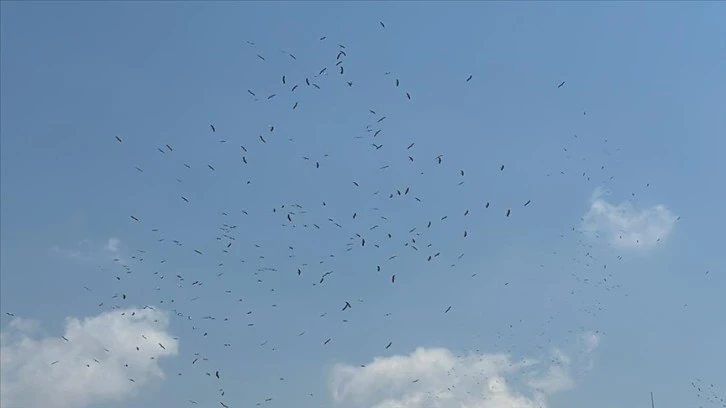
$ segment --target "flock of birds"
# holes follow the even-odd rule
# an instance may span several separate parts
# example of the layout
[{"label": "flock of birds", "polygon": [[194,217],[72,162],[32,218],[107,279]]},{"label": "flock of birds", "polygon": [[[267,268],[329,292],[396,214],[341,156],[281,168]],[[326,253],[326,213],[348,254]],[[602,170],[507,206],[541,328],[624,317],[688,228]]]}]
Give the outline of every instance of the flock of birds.
[{"label": "flock of birds", "polygon": [[[223,189],[254,188],[259,173],[285,162],[290,180],[276,188],[282,190],[312,187],[304,197],[271,204],[263,194],[279,197],[279,190],[266,191],[264,186],[248,195],[249,202],[225,203],[228,207],[216,214],[193,213],[198,222],[214,220],[215,235],[208,237],[211,244],[198,244],[203,237],[183,236],[184,222],[170,223],[166,229],[140,205],[138,212],[124,215],[134,229],[148,235],[148,242],[127,258],[119,256],[109,270],[119,289],[98,303],[99,307],[123,308],[149,294],[163,297],[145,308],[163,307],[173,310],[177,322],[208,341],[206,348],[233,348],[236,340],[215,335],[216,331],[244,337],[239,327],[256,328],[254,302],[275,302],[266,307],[282,308],[277,292],[314,290],[314,297],[330,297],[331,309],[315,313],[318,319],[340,312],[342,324],[355,324],[350,312],[368,307],[365,299],[337,295],[356,292],[351,286],[342,291],[336,278],[353,264],[362,263],[372,274],[356,278],[353,282],[377,280],[376,285],[404,285],[414,277],[415,269],[434,264],[437,270],[454,269],[466,252],[451,253],[450,248],[485,230],[481,221],[466,221],[484,213],[504,219],[513,218],[537,205],[533,197],[523,197],[517,202],[502,203],[495,200],[466,204],[452,200],[451,205],[459,207],[435,214],[424,210],[428,200],[434,201],[444,188],[464,189],[469,175],[460,164],[447,161],[447,153],[422,150],[414,138],[406,140],[388,134],[386,126],[396,115],[371,108],[366,112],[367,122],[350,128],[353,136],[323,140],[333,153],[341,143],[365,161],[367,167],[350,170],[333,164],[334,154],[315,151],[299,154],[308,147],[299,145],[285,122],[267,125],[256,136],[236,136],[219,124],[209,123],[203,138],[223,148],[218,157],[201,157],[199,153],[177,147],[179,140],[148,147],[163,156],[164,164],[130,165],[142,184],[149,173],[161,178],[173,173],[174,194],[164,196],[174,208],[180,203],[192,209],[217,184],[204,178],[226,172],[223,177],[239,183]],[[245,90],[250,103],[278,103],[278,107],[299,113],[306,107],[310,92],[356,89],[358,82],[348,77],[348,49],[344,44],[330,45],[326,36],[316,39],[330,51],[330,59],[311,72],[287,72],[279,77],[279,83],[263,94],[260,84]],[[608,291],[622,290],[605,263],[596,259],[589,243],[582,238],[572,259],[580,268],[573,273],[573,296],[584,284]],[[225,398],[224,373],[215,368],[203,348],[181,357],[188,360],[188,371],[215,380],[216,400],[223,408],[232,408]],[[381,79],[403,103],[414,103],[414,95],[394,73],[382,70]],[[726,406],[712,385],[694,381],[693,386],[702,400]],[[192,255],[205,263],[205,270],[180,272],[184,265],[171,265],[174,258]],[[320,348],[336,341],[332,326],[328,332],[301,330],[295,336],[317,336]],[[136,156],[126,148],[141,143],[120,134],[111,139],[118,145],[120,155]],[[325,172],[335,183],[350,173],[349,183],[326,190],[318,174]],[[225,280],[232,272],[247,278],[246,295]],[[259,51],[255,42],[246,42],[258,63],[272,64],[277,60]],[[593,316],[603,311],[604,303],[593,297],[589,305],[581,306],[580,311]],[[205,298],[214,310],[248,308],[223,317],[205,313]],[[492,163],[490,177],[507,177],[507,163]],[[165,346],[142,336],[134,348]],[[599,183],[611,180],[604,163],[597,166]],[[265,338],[258,346],[275,352],[277,340]],[[269,162],[276,149],[291,153],[276,163]],[[510,344],[516,333],[498,333],[502,345]],[[449,316],[456,311],[452,304],[441,304],[439,313]],[[571,171],[581,180],[590,181],[592,171]],[[395,343],[395,339],[381,339],[381,350],[389,350]],[[276,396],[266,395],[259,398],[257,405],[271,404]],[[284,58],[297,64],[298,55],[281,50]],[[441,188],[427,188],[431,174],[441,184]],[[460,82],[465,85],[475,79],[474,75],[463,73]],[[535,330],[542,337],[552,317]],[[563,80],[551,86],[556,93],[567,84]],[[561,234],[578,234],[577,227],[567,227]],[[204,180],[195,186],[186,178]],[[200,399],[189,399],[188,404],[200,404]],[[380,162],[381,152],[387,152],[386,161]],[[335,285],[335,292],[325,290],[327,285]],[[395,311],[388,311],[382,318],[390,317]],[[477,279],[476,272],[464,279]],[[303,306],[295,313],[308,313]],[[64,364],[56,359],[50,365]]]}]

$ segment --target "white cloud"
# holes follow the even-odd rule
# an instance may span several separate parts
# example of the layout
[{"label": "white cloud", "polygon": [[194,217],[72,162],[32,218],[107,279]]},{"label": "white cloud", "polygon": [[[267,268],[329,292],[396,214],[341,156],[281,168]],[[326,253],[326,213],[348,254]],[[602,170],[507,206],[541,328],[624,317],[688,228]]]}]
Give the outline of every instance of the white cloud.
[{"label": "white cloud", "polygon": [[673,213],[663,205],[657,205],[640,210],[634,207],[632,203],[626,201],[616,205],[610,203],[604,198],[605,192],[598,187],[591,197],[591,207],[583,218],[583,227],[586,232],[593,235],[603,234],[616,246],[623,248],[633,248],[648,249],[665,240],[671,232],[677,219]]},{"label": "white cloud", "polygon": [[570,373],[571,360],[559,350],[554,350],[548,364],[531,359],[514,360],[509,354],[471,354],[457,357],[450,350],[442,348],[418,348],[411,354],[376,358],[364,367],[339,364],[333,368],[331,378],[332,398],[336,406],[358,408],[546,408],[548,396],[572,388],[575,384]]},{"label": "white cloud", "polygon": [[94,261],[111,260],[123,263],[125,262],[122,255],[121,242],[118,238],[112,237],[102,244],[96,243],[86,239],[82,240],[76,244],[75,248],[62,248],[56,245],[51,248],[53,252],[65,257],[79,261],[86,262]]},{"label": "white cloud", "polygon": [[2,345],[0,349],[0,405],[4,408],[59,408],[82,407],[101,402],[116,401],[135,395],[144,383],[165,377],[157,362],[159,358],[176,355],[178,351],[178,342],[166,331],[168,320],[166,313],[151,309],[120,309],[83,319],[67,318],[63,337],[44,336],[38,338],[39,326],[35,322],[23,319],[14,319],[1,334]]},{"label": "white cloud", "polygon": [[113,253],[118,253],[119,251],[120,240],[118,238],[110,237],[105,248],[109,251]]},{"label": "white cloud", "polygon": [[599,332],[587,331],[580,336],[584,344],[587,353],[591,353],[593,351],[599,346],[601,338]]}]

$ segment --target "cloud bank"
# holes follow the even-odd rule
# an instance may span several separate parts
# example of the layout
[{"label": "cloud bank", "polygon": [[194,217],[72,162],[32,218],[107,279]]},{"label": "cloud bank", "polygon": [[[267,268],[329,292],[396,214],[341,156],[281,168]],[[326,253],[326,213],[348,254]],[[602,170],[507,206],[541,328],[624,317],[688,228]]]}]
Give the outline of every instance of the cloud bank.
[{"label": "cloud bank", "polygon": [[0,405],[4,408],[78,408],[109,401],[118,401],[135,395],[145,383],[165,377],[157,362],[159,358],[176,355],[178,351],[178,342],[167,332],[168,318],[164,312],[151,309],[121,309],[82,319],[67,317],[63,337],[43,336],[39,325],[33,321],[15,318],[1,334],[0,361]]},{"label": "cloud bank", "polygon": [[509,354],[471,354],[458,357],[446,348],[418,348],[411,354],[376,358],[370,363],[363,366],[337,365],[333,368],[331,379],[332,398],[335,406],[356,408],[546,408],[548,396],[571,389],[575,384],[571,374],[571,359],[559,350],[553,350],[546,362],[530,359],[514,360]]},{"label": "cloud bank", "polygon": [[643,209],[637,209],[628,201],[615,205],[607,201],[604,197],[604,191],[598,187],[593,194],[590,208],[583,218],[583,230],[592,235],[603,235],[614,245],[621,248],[649,249],[667,238],[673,230],[677,217],[663,205],[657,205]]}]

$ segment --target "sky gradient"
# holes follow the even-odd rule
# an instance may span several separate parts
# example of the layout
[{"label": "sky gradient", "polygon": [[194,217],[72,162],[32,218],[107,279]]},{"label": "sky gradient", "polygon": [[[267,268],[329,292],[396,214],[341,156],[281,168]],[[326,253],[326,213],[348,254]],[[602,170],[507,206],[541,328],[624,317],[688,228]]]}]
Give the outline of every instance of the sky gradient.
[{"label": "sky gradient", "polygon": [[726,149],[726,6],[721,3],[395,3],[1,2],[0,119],[2,398],[3,407],[141,407],[220,406],[399,408],[580,408],[648,407],[652,390],[658,407],[723,407],[726,390],[726,284],[723,231],[726,225],[723,153]]}]

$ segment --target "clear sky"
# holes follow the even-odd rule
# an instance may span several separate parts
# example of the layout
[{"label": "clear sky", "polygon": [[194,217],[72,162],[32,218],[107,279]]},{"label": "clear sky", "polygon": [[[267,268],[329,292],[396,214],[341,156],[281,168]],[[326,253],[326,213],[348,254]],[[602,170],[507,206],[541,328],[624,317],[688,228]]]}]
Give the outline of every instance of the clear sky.
[{"label": "clear sky", "polygon": [[151,407],[218,406],[401,408],[580,408],[648,407],[652,390],[659,407],[721,407],[726,396],[726,264],[724,260],[726,115],[726,6],[722,3],[354,3],[6,2],[1,3],[1,208],[2,407]]}]

